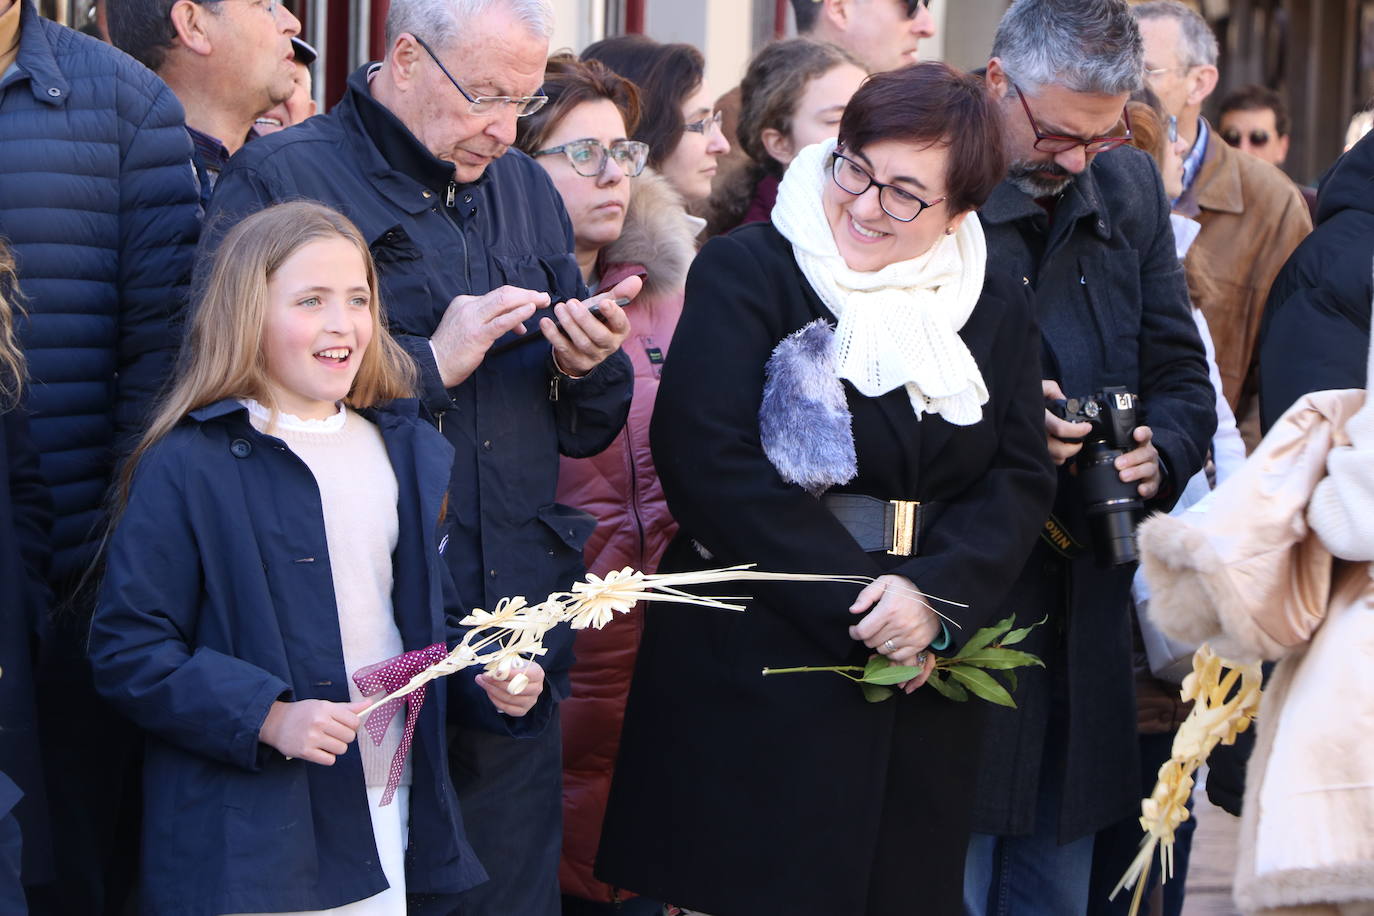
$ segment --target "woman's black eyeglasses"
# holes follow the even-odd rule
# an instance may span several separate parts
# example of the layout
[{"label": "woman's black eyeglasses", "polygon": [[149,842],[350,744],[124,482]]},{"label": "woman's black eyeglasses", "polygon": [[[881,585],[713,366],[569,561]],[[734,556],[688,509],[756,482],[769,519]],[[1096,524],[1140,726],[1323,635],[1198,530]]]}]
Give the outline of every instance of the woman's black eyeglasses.
[{"label": "woman's black eyeglasses", "polygon": [[640,175],[645,167],[649,154],[649,146],[644,142],[625,139],[614,141],[608,150],[598,139],[584,138],[532,153],[533,157],[562,153],[578,175],[590,178],[599,177],[605,169],[608,158],[613,159],[625,175],[632,177]]},{"label": "woman's black eyeglasses", "polygon": [[[1271,135],[1267,130],[1261,129],[1249,131],[1248,138],[1251,146],[1262,147],[1268,144],[1271,139]],[[1243,133],[1232,128],[1221,132],[1223,140],[1232,147],[1239,147],[1243,138]]]},{"label": "woman's black eyeglasses", "polygon": [[916,219],[923,211],[944,201],[944,197],[929,202],[895,185],[879,182],[863,167],[839,152],[833,153],[832,178],[839,188],[855,196],[863,195],[870,187],[877,187],[880,207],[890,217],[900,222],[908,223]]}]

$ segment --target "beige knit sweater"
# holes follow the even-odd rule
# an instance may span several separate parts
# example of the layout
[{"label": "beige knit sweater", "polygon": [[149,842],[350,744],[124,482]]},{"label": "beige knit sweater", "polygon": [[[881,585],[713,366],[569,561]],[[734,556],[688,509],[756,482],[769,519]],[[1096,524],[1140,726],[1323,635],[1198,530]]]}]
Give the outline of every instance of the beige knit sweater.
[{"label": "beige knit sweater", "polygon": [[[303,420],[280,412],[273,421],[268,410],[255,402],[246,401],[254,427],[279,438],[308,466],[319,488],[345,668],[349,675],[349,693],[352,701],[363,698],[351,678],[358,669],[404,652],[391,601],[393,582],[392,556],[398,539],[397,482],[378,427],[355,412],[344,408],[327,420]],[[400,744],[404,714],[394,717],[380,746],[362,729],[357,739],[367,786],[385,786],[392,757]],[[408,760],[400,784],[411,785],[411,768]]]}]

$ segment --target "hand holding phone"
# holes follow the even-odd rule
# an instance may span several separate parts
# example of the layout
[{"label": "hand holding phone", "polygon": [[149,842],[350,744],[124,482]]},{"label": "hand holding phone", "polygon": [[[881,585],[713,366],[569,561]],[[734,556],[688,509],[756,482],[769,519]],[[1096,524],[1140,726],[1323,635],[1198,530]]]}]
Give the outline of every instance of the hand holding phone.
[{"label": "hand holding phone", "polygon": [[[605,325],[608,321],[607,317],[603,314],[600,307],[601,303],[609,301],[622,308],[630,304],[631,299],[627,297],[612,297],[612,293],[603,293],[585,300],[583,304],[587,307],[588,311]],[[529,344],[546,339],[542,334],[528,332],[507,343],[494,347],[488,352],[492,355],[496,355],[514,350]],[[561,322],[556,318],[551,318],[555,327],[560,332],[564,331]]]}]

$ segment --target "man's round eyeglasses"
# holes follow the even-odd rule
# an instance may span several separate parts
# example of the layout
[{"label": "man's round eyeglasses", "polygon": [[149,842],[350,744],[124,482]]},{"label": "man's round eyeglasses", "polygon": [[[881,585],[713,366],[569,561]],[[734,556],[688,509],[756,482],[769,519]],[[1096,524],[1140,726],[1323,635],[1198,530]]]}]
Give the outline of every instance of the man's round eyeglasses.
[{"label": "man's round eyeglasses", "polygon": [[1049,133],[1042,130],[1027,102],[1025,94],[1012,82],[1011,87],[1017,94],[1036,138],[1034,148],[1040,152],[1061,153],[1082,145],[1087,154],[1102,153],[1124,145],[1132,139],[1132,130],[1128,108],[1123,108],[1124,135],[1085,138]]},{"label": "man's round eyeglasses", "polygon": [[894,185],[879,182],[863,167],[838,151],[833,155],[832,174],[833,181],[840,189],[855,196],[863,195],[871,187],[877,187],[880,207],[891,218],[904,223],[912,222],[926,209],[943,202],[946,198],[942,197],[932,201],[926,201],[912,193]]},{"label": "man's round eyeglasses", "polygon": [[721,111],[717,111],[704,118],[684,124],[684,130],[700,133],[707,136],[714,129],[721,129],[723,123],[724,113]]},{"label": "man's round eyeglasses", "polygon": [[595,178],[603,174],[608,158],[613,159],[624,174],[633,177],[640,175],[645,168],[649,154],[649,145],[643,142],[625,139],[614,141],[608,150],[598,139],[585,138],[534,152],[531,156],[538,157],[560,153],[564,155],[576,173],[582,177]]},{"label": "man's round eyeglasses", "polygon": [[525,117],[535,113],[547,103],[549,97],[542,93],[536,95],[519,97],[501,96],[471,96],[457,81],[426,42],[417,36],[412,36],[415,40],[427,53],[452,84],[469,103],[469,113],[476,115],[489,114],[496,110],[508,105],[512,107],[516,117]]}]

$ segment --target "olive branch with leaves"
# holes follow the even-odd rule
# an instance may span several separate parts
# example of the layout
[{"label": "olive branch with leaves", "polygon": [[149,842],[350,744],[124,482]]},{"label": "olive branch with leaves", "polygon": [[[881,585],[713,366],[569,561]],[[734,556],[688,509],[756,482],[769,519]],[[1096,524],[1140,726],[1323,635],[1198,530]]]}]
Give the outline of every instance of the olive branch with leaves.
[{"label": "olive branch with leaves", "polygon": [[[926,682],[944,697],[956,701],[968,701],[970,693],[986,701],[1012,708],[1016,706],[1011,694],[1016,690],[1017,678],[1014,669],[1033,666],[1045,667],[1043,661],[1035,655],[1008,647],[1021,643],[1034,628],[1046,622],[1047,617],[1026,627],[1014,629],[1015,615],[977,631],[955,655],[934,657],[934,668]],[[825,672],[835,673],[859,684],[868,702],[881,702],[893,696],[897,687],[919,676],[924,670],[922,666],[895,664],[882,655],[874,655],[865,665],[811,666],[763,669],[763,676],[794,673]],[[993,676],[992,671],[999,672],[1006,684]]]}]

